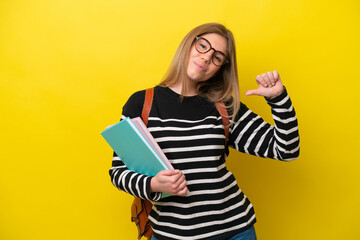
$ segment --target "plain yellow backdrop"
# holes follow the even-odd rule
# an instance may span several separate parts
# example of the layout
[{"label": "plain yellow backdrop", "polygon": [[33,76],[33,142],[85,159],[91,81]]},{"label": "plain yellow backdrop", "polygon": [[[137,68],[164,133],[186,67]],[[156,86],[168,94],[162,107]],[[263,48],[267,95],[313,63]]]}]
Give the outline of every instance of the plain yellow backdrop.
[{"label": "plain yellow backdrop", "polygon": [[131,196],[119,191],[111,184],[108,171],[111,166],[112,151],[99,134],[106,126],[119,120],[123,104],[134,91],[154,86],[161,80],[181,40],[188,31],[200,24],[208,22],[219,22],[231,29],[236,38],[238,63],[242,101],[272,124],[270,110],[262,97],[244,97],[245,91],[256,87],[255,75],[271,70],[278,70],[292,98],[299,120],[301,143],[301,154],[298,160],[288,163],[246,155],[232,151],[228,161],[229,168],[236,176],[240,186],[253,203],[257,216],[256,231],[260,240],[347,239],[360,240],[360,209],[359,106],[360,4],[358,0],[329,1],[311,0],[296,1],[278,0],[169,1],[79,0],[42,1],[38,0],[0,0],[0,100],[1,121],[0,182],[0,240],[87,239],[136,239],[137,230],[130,220]]}]

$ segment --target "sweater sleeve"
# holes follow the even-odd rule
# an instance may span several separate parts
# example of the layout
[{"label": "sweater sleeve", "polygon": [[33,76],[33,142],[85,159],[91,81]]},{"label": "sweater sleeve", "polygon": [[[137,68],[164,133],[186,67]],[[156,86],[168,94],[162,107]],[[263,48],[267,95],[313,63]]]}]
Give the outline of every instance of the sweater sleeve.
[{"label": "sweater sleeve", "polygon": [[[114,152],[112,162],[112,166],[109,172],[111,178],[112,184],[120,190],[128,193],[134,196],[153,201],[158,201],[161,197],[161,193],[150,193],[150,184],[152,177],[134,172],[128,169],[122,161],[120,157]],[[121,120],[127,117],[133,118],[136,117],[141,116],[141,113],[145,96],[145,91],[140,91],[133,94],[129,99],[123,108]]]},{"label": "sweater sleeve", "polygon": [[297,118],[290,98],[285,88],[284,91],[278,96],[272,99],[266,99],[268,105],[270,105],[275,125],[273,126],[266,122],[259,116],[254,113],[243,104],[242,103],[238,114],[233,125],[230,127],[229,146],[239,151],[266,158],[271,158],[285,161],[289,161],[298,158],[300,149],[299,144],[299,136]]}]

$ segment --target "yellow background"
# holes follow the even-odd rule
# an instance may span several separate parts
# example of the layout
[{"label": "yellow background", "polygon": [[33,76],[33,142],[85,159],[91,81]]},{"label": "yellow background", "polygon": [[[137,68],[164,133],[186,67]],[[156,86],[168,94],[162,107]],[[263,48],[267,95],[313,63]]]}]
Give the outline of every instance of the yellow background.
[{"label": "yellow background", "polygon": [[288,163],[254,157],[232,151],[228,163],[238,180],[240,186],[253,203],[257,216],[256,231],[260,240],[347,239],[360,239],[359,146],[359,80],[360,4],[358,0],[328,1],[313,0],[295,1],[282,0],[226,1],[180,1],[66,0],[52,1],[0,0],[0,108],[1,113],[0,218],[0,240],[85,239],[136,239],[137,230],[130,220],[131,197],[112,186],[108,173],[111,163],[112,151],[99,134],[105,127],[119,120],[123,104],[134,91],[153,86],[160,81],[184,35],[197,25],[208,22],[221,22],[233,31],[236,39],[242,101],[268,121],[272,122],[269,108],[261,97],[244,97],[245,90],[255,88],[255,75],[271,70],[278,70],[292,98],[299,120],[301,143],[301,155],[298,160]]}]

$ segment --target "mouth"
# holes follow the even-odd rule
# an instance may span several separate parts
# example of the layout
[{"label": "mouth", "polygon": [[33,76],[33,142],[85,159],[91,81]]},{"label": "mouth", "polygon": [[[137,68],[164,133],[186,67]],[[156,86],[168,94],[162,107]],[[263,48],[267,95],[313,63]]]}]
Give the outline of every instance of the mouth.
[{"label": "mouth", "polygon": [[201,71],[205,72],[206,70],[205,66],[198,63],[194,61],[193,62],[196,68],[200,71]]}]

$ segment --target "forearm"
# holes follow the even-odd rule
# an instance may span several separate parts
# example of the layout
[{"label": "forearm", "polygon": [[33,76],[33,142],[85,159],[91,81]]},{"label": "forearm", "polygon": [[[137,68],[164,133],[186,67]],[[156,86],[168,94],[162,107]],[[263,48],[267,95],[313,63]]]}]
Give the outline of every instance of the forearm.
[{"label": "forearm", "polygon": [[229,144],[239,151],[257,156],[282,160],[291,160],[297,158],[299,151],[299,139],[296,115],[290,99],[287,93],[286,88],[282,93],[273,99],[267,99],[268,104],[271,106],[273,116],[275,123],[275,127],[266,122],[259,116],[242,104],[237,121],[234,124],[230,132],[230,139]]},{"label": "forearm", "polygon": [[295,159],[299,156],[300,145],[299,138],[298,123],[296,114],[290,98],[285,88],[283,93],[273,99],[267,99],[267,103],[271,106],[272,114],[275,123],[273,139],[273,147],[275,150],[274,156],[278,159],[287,161]]},{"label": "forearm", "polygon": [[160,193],[156,194],[151,194],[151,181],[152,177],[137,173],[130,170],[125,166],[118,156],[114,155],[112,163],[112,167],[109,172],[111,178],[112,184],[120,190],[128,193],[134,196],[139,197],[145,199],[156,201],[156,200],[160,199],[161,195]]}]

